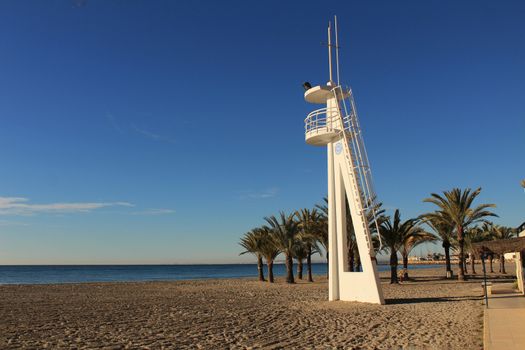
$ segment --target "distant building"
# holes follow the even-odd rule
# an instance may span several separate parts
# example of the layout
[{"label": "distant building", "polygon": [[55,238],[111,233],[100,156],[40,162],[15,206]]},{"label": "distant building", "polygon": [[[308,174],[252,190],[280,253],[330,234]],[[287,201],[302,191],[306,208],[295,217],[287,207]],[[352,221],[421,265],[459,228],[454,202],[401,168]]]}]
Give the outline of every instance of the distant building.
[{"label": "distant building", "polygon": [[523,222],[517,229],[518,237],[524,237],[525,235],[525,222]]},{"label": "distant building", "polygon": [[426,257],[424,256],[409,256],[408,259],[409,263],[425,262],[430,261],[442,261],[446,260],[444,254],[438,253],[428,253]]},{"label": "distant building", "polygon": [[498,256],[504,256],[505,260],[512,258],[515,262],[518,288],[522,294],[525,294],[525,230],[523,230],[525,224],[518,227],[519,237],[473,243],[473,248],[480,254],[494,254]]},{"label": "distant building", "polygon": [[505,253],[504,255],[504,259],[507,261],[512,261],[517,258],[517,256],[515,252],[510,252],[512,253]]},{"label": "distant building", "polygon": [[409,256],[408,258],[408,262],[410,263],[422,261],[421,259],[422,259],[421,257],[417,256]]},{"label": "distant building", "polygon": [[445,260],[445,255],[441,253],[433,253],[432,256],[433,261],[441,261]]},{"label": "distant building", "polygon": [[[525,223],[524,221],[521,225],[516,228],[517,236],[520,237],[525,237]],[[519,259],[517,252],[513,252],[511,253],[505,253],[504,256],[505,260],[510,260]]]}]

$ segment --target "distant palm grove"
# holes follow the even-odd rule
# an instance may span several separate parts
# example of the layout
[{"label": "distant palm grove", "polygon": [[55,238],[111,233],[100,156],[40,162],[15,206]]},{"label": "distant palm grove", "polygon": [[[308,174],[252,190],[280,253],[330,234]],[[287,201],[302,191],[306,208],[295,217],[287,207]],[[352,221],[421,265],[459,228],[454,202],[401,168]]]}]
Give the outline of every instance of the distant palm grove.
[{"label": "distant palm grove", "polygon": [[[416,246],[425,242],[441,242],[445,257],[446,276],[452,278],[451,251],[458,255],[457,276],[458,280],[465,280],[467,271],[467,254],[471,263],[471,272],[475,274],[475,265],[476,253],[472,247],[472,243],[488,240],[505,239],[513,237],[517,231],[511,228],[493,224],[488,218],[497,216],[492,210],[494,204],[474,204],[475,199],[481,193],[481,187],[475,190],[455,188],[442,194],[433,193],[423,201],[435,205],[435,211],[402,221],[399,209],[394,211],[393,217],[386,215],[381,203],[367,214],[376,252],[388,254],[389,258],[391,283],[398,283],[398,259],[401,258],[403,268],[401,278],[408,279],[408,256]],[[276,258],[280,255],[284,258],[286,266],[286,283],[295,283],[294,268],[294,261],[297,266],[297,279],[304,279],[304,266],[306,262],[306,280],[313,283],[311,256],[324,253],[327,261],[329,257],[328,242],[328,215],[327,200],[311,209],[301,209],[291,213],[280,212],[277,216],[264,217],[265,224],[255,228],[244,234],[239,243],[244,250],[241,254],[249,253],[257,257],[258,280],[274,283],[273,265]],[[347,206],[347,271],[361,271],[361,265],[350,213]],[[505,273],[504,257],[489,256],[490,269],[493,273],[492,261],[495,257],[500,259],[500,272]],[[263,263],[267,264],[267,277],[265,277]],[[379,251],[379,237],[382,243]]]}]

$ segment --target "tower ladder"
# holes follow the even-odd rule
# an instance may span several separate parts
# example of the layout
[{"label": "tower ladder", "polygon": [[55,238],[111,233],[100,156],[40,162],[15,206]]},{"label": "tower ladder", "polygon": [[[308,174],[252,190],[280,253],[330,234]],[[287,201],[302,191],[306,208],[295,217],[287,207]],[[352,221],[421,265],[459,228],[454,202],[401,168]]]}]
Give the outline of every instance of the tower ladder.
[{"label": "tower ladder", "polygon": [[[375,251],[371,242],[370,224],[367,216],[371,214],[377,231],[380,245],[379,250],[382,250],[382,241],[379,232],[379,226],[376,213],[376,196],[373,189],[370,167],[359,124],[355,104],[353,97],[352,91],[348,89],[350,106],[350,113],[344,98],[344,92],[339,84],[332,91],[337,102],[337,113],[342,127],[341,131],[346,162],[349,167],[352,190],[357,203],[357,213],[360,217],[366,237],[367,245],[370,252],[371,256],[375,256]],[[341,109],[341,104],[344,110],[344,117]]]}]

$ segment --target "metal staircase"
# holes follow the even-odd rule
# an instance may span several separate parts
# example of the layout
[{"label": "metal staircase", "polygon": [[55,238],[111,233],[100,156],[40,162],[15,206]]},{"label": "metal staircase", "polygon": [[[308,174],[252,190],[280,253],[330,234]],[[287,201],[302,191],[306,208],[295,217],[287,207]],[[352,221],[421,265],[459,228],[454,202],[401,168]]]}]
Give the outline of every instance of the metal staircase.
[{"label": "metal staircase", "polygon": [[[370,224],[368,219],[370,214],[379,234],[379,225],[377,221],[377,216],[375,211],[377,207],[375,194],[373,188],[370,166],[358,120],[356,108],[351,89],[344,91],[339,84],[332,90],[337,102],[337,114],[342,127],[340,133],[341,135],[344,153],[347,164],[352,185],[352,189],[357,206],[357,213],[360,217],[363,225],[363,229],[366,234],[367,246],[372,257],[376,255],[371,239]],[[341,97],[346,95],[350,106],[347,106],[345,99]],[[380,244],[379,251],[382,247],[382,243],[380,235],[378,234]]]}]

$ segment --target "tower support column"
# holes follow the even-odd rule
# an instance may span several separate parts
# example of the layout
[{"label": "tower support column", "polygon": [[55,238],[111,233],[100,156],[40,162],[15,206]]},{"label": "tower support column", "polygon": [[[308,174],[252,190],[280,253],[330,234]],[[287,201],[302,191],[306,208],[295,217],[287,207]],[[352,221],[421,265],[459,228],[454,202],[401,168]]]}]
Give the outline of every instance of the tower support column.
[{"label": "tower support column", "polygon": [[333,143],[328,143],[327,148],[328,170],[328,243],[329,247],[328,251],[329,257],[328,265],[329,273],[328,272],[329,280],[328,282],[329,286],[329,301],[339,300],[339,265],[337,234],[336,220],[335,180],[333,145]]},{"label": "tower support column", "polygon": [[335,164],[335,204],[338,246],[339,274],[339,280],[341,280],[341,276],[346,272],[347,258],[348,255],[347,250],[348,244],[346,214],[346,201],[345,188],[340,168]]}]

